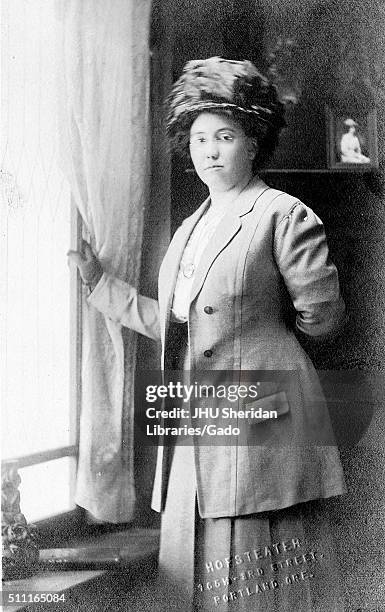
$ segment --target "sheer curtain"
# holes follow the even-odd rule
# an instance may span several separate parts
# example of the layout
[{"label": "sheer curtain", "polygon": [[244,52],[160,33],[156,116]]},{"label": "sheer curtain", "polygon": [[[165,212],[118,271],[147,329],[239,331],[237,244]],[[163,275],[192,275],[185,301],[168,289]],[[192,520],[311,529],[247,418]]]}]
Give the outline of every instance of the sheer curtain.
[{"label": "sheer curtain", "polygon": [[[1,33],[0,188],[0,388],[2,460],[33,456],[32,464],[20,469],[21,510],[30,522],[72,510],[72,484],[75,468],[72,446],[75,442],[69,401],[70,377],[70,311],[69,306],[70,280],[65,254],[69,247],[71,224],[71,195],[69,185],[59,166],[57,124],[57,95],[56,18],[53,3],[40,0],[2,0],[0,8]],[[59,449],[64,453],[61,458],[48,460],[47,454]]]},{"label": "sheer curtain", "polygon": [[[139,275],[144,205],[148,194],[149,170],[149,47],[150,0],[57,0],[58,35],[58,56],[61,67],[59,93],[60,127],[64,170],[72,189],[73,196],[86,228],[86,232],[106,271],[135,285]],[[133,518],[135,498],[133,468],[133,390],[136,344],[134,333],[130,332],[123,340],[120,326],[107,320],[84,300],[83,313],[82,384],[82,404],[80,428],[80,444],[76,502],[99,520],[114,522],[126,522]]]}]

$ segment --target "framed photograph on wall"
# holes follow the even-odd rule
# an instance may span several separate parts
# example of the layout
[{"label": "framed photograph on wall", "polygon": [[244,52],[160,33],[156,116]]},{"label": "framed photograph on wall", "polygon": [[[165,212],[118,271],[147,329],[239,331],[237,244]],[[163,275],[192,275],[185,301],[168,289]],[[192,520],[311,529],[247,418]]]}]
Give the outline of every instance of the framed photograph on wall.
[{"label": "framed photograph on wall", "polygon": [[367,112],[358,112],[353,110],[350,112],[343,112],[326,106],[327,147],[328,161],[328,167],[334,169],[358,171],[366,171],[378,168],[377,124],[376,123],[376,109],[374,108]]}]

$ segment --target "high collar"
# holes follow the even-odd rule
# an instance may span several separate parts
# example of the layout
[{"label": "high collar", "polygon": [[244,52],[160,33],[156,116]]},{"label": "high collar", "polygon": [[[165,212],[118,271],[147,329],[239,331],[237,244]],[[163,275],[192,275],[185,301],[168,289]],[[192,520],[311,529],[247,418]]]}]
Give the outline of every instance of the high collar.
[{"label": "high collar", "polygon": [[255,203],[258,198],[268,187],[264,182],[264,181],[257,176],[254,176],[249,182],[238,196],[231,205],[231,210],[240,217],[248,213],[253,208]]},{"label": "high collar", "polygon": [[[225,215],[237,216],[241,217],[249,212],[254,206],[255,202],[262,192],[268,188],[264,181],[257,176],[254,176],[232,203],[228,205],[228,209]],[[187,232],[192,230],[204,213],[207,212],[211,204],[210,195],[198,208],[195,212],[182,222],[183,229]]]}]

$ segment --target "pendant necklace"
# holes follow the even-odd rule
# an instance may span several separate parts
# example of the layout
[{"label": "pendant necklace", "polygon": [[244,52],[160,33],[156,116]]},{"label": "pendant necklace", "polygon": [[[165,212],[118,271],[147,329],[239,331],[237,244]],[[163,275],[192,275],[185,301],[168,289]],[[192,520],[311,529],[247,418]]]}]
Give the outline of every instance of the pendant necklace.
[{"label": "pendant necklace", "polygon": [[199,244],[199,242],[207,225],[205,215],[201,221],[201,227],[199,233],[194,235],[192,241],[190,237],[189,243],[186,247],[183,259],[185,261],[181,261],[181,266],[184,278],[191,279],[195,271],[195,267],[194,260]]},{"label": "pendant necklace", "polygon": [[191,244],[186,246],[184,255],[183,259],[187,262],[185,264],[182,260],[180,265],[182,270],[183,276],[187,279],[191,279],[195,272],[195,267],[194,261],[199,245],[199,243],[208,225],[214,220],[219,223],[226,210],[225,209],[223,213],[218,220],[217,215],[211,215],[211,219],[207,211],[200,222],[202,226],[199,232],[196,236],[192,236],[194,245]]},{"label": "pendant necklace", "polygon": [[183,274],[185,278],[189,279],[193,276],[195,269],[195,267],[193,263],[189,263],[185,264],[182,264],[182,268]]}]

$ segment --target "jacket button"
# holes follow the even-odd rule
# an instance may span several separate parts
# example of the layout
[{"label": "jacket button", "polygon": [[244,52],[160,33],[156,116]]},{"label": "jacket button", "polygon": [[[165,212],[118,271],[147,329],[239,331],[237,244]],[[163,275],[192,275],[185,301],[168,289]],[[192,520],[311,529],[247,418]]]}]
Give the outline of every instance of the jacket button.
[{"label": "jacket button", "polygon": [[208,358],[212,357],[213,353],[213,351],[209,349],[204,351],[204,356]]},{"label": "jacket button", "polygon": [[204,308],[204,312],[209,315],[213,314],[214,310],[211,306],[205,306]]}]

